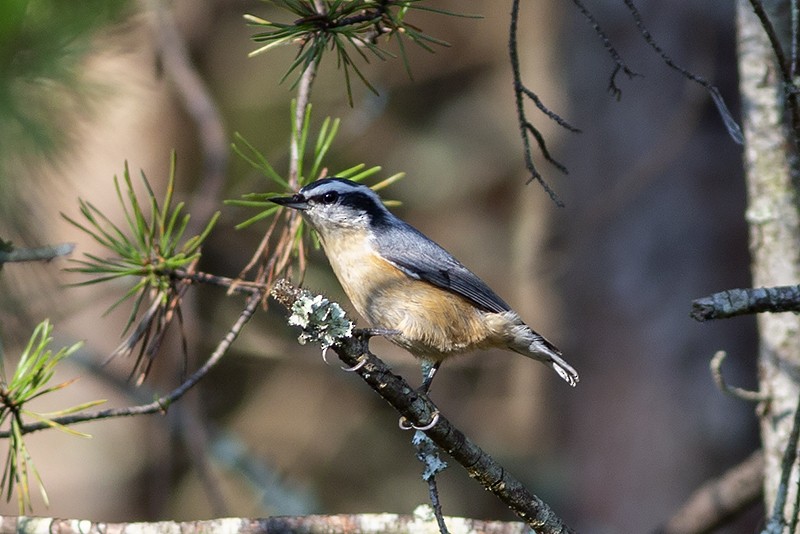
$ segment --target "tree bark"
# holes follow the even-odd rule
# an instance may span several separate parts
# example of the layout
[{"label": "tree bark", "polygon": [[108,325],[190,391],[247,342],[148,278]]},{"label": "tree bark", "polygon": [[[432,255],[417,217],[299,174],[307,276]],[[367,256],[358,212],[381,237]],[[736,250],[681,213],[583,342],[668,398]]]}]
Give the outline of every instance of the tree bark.
[{"label": "tree bark", "polygon": [[[198,521],[176,522],[171,521],[131,523],[115,523],[93,522],[89,520],[15,516],[0,516],[0,531],[23,533],[57,532],[63,534],[75,534],[89,532],[146,532],[154,534],[169,534],[177,532],[225,532],[233,534],[285,534],[303,532],[308,534],[361,532],[367,534],[390,532],[401,534],[420,532],[438,532],[435,522],[430,516],[415,513],[415,515],[375,514],[288,516],[278,516],[260,519],[239,518],[235,517]],[[447,521],[457,532],[496,534],[522,534],[531,530],[524,523],[516,522],[487,521],[448,517]]]},{"label": "tree bark", "polygon": [[[793,179],[798,174],[785,119],[781,78],[766,34],[747,0],[739,0],[737,10],[740,87],[745,138],[744,160],[748,194],[746,217],[750,229],[753,287],[766,287],[796,284],[800,281],[800,236],[796,186]],[[800,390],[797,371],[800,367],[800,316],[789,313],[757,315],[760,342],[758,359],[760,391],[769,397],[759,409],[762,442],[765,456],[765,502],[768,511],[773,509],[781,476],[781,465]],[[797,488],[797,473],[794,472],[788,486],[789,493],[787,502],[793,503]]]}]

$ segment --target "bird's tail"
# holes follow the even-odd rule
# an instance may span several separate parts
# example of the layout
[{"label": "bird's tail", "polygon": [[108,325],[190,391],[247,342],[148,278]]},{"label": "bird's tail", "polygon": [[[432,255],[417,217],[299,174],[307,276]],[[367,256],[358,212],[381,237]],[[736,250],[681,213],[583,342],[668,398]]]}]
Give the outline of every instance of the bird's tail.
[{"label": "bird's tail", "polygon": [[579,376],[575,369],[562,358],[560,350],[542,336],[535,332],[526,325],[522,324],[515,327],[514,335],[512,340],[509,344],[510,349],[523,355],[543,362],[551,366],[559,375],[564,380],[571,386],[575,387],[579,380]]}]

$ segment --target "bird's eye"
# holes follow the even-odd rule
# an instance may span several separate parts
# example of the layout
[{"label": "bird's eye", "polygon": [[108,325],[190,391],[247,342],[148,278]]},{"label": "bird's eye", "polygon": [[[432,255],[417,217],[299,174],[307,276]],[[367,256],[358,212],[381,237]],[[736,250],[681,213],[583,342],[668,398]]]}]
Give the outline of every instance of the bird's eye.
[{"label": "bird's eye", "polygon": [[335,203],[338,199],[339,196],[337,192],[333,191],[328,191],[330,192],[325,193],[321,196],[320,200],[322,204],[327,204],[329,205]]}]

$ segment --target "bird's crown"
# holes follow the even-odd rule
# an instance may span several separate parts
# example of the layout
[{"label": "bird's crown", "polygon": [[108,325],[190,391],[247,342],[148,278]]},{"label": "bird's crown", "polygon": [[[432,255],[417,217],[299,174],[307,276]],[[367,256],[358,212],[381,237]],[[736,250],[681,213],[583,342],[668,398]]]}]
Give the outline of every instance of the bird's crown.
[{"label": "bird's crown", "polygon": [[313,212],[317,219],[337,220],[348,219],[366,219],[370,224],[377,225],[384,223],[390,215],[377,194],[367,186],[342,178],[332,177],[318,180],[307,185],[300,190],[299,194],[309,205],[309,211]]}]

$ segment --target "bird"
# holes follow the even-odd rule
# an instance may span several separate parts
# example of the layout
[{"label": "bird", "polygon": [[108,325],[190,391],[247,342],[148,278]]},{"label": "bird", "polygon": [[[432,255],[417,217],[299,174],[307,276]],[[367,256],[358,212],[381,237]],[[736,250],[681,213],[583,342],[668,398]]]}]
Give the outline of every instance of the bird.
[{"label": "bird", "polygon": [[480,349],[499,348],[515,352],[549,365],[572,387],[579,382],[579,374],[563,358],[558,348],[523,322],[519,315],[482,280],[442,247],[388,210],[377,193],[365,185],[339,177],[326,177],[310,183],[291,196],[278,196],[268,199],[274,203],[299,211],[304,220],[315,230],[331,266],[345,293],[358,313],[375,329],[391,333],[386,338],[405,349],[423,362],[423,382],[418,390],[427,394],[434,376],[444,360],[452,356]]}]

